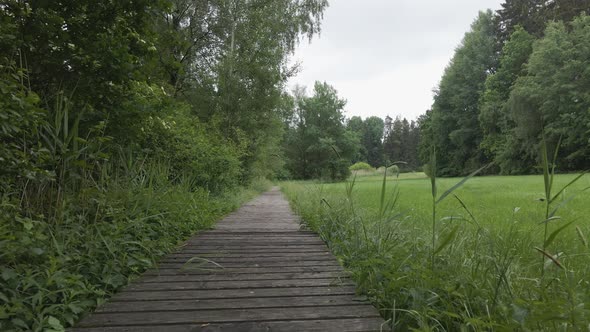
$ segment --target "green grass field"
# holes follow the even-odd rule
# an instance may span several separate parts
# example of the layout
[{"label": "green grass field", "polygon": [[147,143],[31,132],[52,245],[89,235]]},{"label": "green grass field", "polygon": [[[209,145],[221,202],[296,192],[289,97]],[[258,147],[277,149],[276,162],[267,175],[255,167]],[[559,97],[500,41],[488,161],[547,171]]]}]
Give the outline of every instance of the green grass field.
[{"label": "green grass field", "polygon": [[[383,175],[360,175],[347,183],[321,184],[309,182],[287,182],[282,185],[293,206],[308,226],[318,232],[349,270],[360,288],[379,308],[383,316],[391,321],[396,329],[405,330],[437,331],[522,330],[574,331],[590,329],[590,252],[586,238],[590,232],[590,191],[581,191],[590,186],[590,176],[585,176],[564,191],[551,205],[551,209],[564,203],[549,223],[545,235],[545,217],[544,184],[542,176],[493,176],[472,178],[437,205],[433,245],[431,181],[421,172],[387,177],[385,203],[396,201],[380,215]],[[438,196],[452,187],[460,178],[437,179]],[[577,175],[558,175],[555,180],[553,195]],[[463,207],[453,194],[460,198],[468,209]]]}]

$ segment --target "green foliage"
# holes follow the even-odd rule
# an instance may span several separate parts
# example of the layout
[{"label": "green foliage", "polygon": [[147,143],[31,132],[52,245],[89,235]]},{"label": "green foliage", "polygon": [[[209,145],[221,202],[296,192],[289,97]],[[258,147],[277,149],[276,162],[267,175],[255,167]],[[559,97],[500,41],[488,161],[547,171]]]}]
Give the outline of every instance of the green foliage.
[{"label": "green foliage", "polygon": [[510,166],[506,163],[516,163],[523,159],[520,155],[514,155],[506,156],[508,140],[514,125],[506,104],[512,87],[517,78],[525,74],[525,65],[532,51],[533,37],[520,27],[516,27],[515,31],[503,47],[497,71],[486,79],[485,88],[481,101],[479,121],[483,134],[483,139],[480,147],[499,164],[503,173],[509,173]]},{"label": "green foliage", "polygon": [[27,78],[25,71],[17,69],[14,64],[5,59],[0,59],[0,142],[0,182],[7,186],[11,186],[17,182],[50,176],[50,173],[40,168],[40,166],[48,156],[47,150],[35,144],[40,127],[46,125],[46,113],[38,107],[39,98],[35,93],[28,91],[24,84]]},{"label": "green foliage", "polygon": [[325,83],[316,82],[314,89],[314,95],[310,97],[303,95],[297,96],[296,116],[292,124],[288,127],[285,142],[286,167],[293,177],[306,179],[315,178],[322,178],[334,180],[341,180],[347,178],[350,173],[349,167],[352,159],[358,149],[358,136],[353,132],[346,130],[342,110],[346,102],[338,97],[336,90],[332,87]]},{"label": "green foliage", "polygon": [[[295,72],[287,59],[300,39],[317,33],[327,0],[216,1],[130,1],[25,1],[7,0],[0,7],[0,215],[0,330],[61,330],[101,303],[133,276],[154,265],[155,260],[197,230],[210,227],[215,220],[269,184],[264,178],[274,178],[283,166],[280,144],[284,132],[282,118],[290,100],[285,97],[285,81]],[[349,164],[345,159],[331,158],[320,175],[337,179],[347,177]],[[346,154],[345,147],[326,140],[320,149]],[[250,183],[256,190],[243,190]]]},{"label": "green foliage", "polygon": [[213,198],[204,190],[193,191],[188,183],[169,184],[167,166],[161,164],[145,165],[142,160],[133,160],[133,167],[126,176],[110,174],[108,183],[100,183],[100,187],[87,187],[77,196],[67,195],[64,200],[59,223],[51,223],[42,215],[27,217],[19,213],[14,200],[4,194],[0,208],[0,260],[2,267],[0,282],[0,294],[4,303],[0,312],[0,330],[24,330],[39,331],[49,329],[58,322],[64,326],[71,326],[83,314],[101,304],[131,278],[153,266],[159,257],[175,249],[178,244],[197,230],[210,227],[214,221],[222,215],[236,208],[245,199],[236,194]]},{"label": "green foliage", "polygon": [[[583,170],[590,159],[588,148],[589,137],[586,69],[588,56],[587,51],[589,20],[583,12],[590,9],[587,3],[580,1],[567,1],[507,0],[491,21],[482,14],[457,50],[442,79],[431,110],[419,119],[421,138],[419,152],[422,162],[428,161],[430,148],[434,145],[439,153],[440,175],[463,175],[493,159],[495,166],[488,171],[509,174],[538,173],[539,156],[536,152],[540,149],[541,133],[545,132],[548,146],[554,146],[562,136],[563,171]],[[393,140],[385,145],[389,150],[399,144],[399,140]]]},{"label": "green foliage", "polygon": [[439,152],[438,164],[441,175],[458,175],[481,165],[483,158],[479,149],[479,145],[482,137],[478,122],[479,110],[479,100],[484,90],[484,84],[488,74],[494,63],[494,28],[491,11],[481,12],[455,53],[441,80],[429,118],[430,124],[423,138],[423,145],[433,147]]},{"label": "green foliage", "polygon": [[368,170],[373,169],[373,167],[367,163],[363,162],[357,162],[349,167],[350,171],[363,170]]},{"label": "green foliage", "polygon": [[395,162],[403,161],[404,163],[398,166],[405,170],[416,170],[419,166],[418,148],[420,143],[420,129],[415,121],[409,121],[405,118],[401,119],[398,115],[392,123],[386,123],[386,131],[388,134],[384,139],[383,146],[385,158],[385,164],[389,164]]},{"label": "green foliage", "polygon": [[590,158],[590,152],[588,143],[590,139],[590,112],[590,98],[588,93],[590,86],[586,60],[590,55],[586,46],[590,39],[590,18],[584,14],[571,22],[571,31],[562,23],[552,23],[548,25],[544,38],[535,42],[527,69],[527,74],[518,78],[512,90],[507,106],[510,113],[515,122],[514,137],[511,141],[511,150],[522,151],[538,151],[540,147],[541,133],[545,132],[547,141],[550,146],[555,146],[560,136],[563,138],[561,152],[564,156],[563,168],[567,170],[583,169]]}]

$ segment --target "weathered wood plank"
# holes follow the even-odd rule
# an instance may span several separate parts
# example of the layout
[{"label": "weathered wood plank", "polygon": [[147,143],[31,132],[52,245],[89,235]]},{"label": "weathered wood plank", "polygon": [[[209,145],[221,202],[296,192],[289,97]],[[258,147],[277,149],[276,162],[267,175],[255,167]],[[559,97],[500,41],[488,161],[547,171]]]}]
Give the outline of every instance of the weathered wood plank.
[{"label": "weathered wood plank", "polygon": [[320,254],[313,254],[306,255],[302,253],[296,255],[293,254],[284,256],[275,256],[253,255],[246,256],[242,255],[233,255],[229,257],[225,255],[184,255],[180,256],[176,255],[170,255],[161,260],[159,263],[186,263],[192,261],[200,261],[209,260],[220,264],[225,262],[228,263],[233,262],[237,263],[254,262],[276,262],[299,261],[305,260],[308,261],[334,261],[334,257],[326,253]]},{"label": "weathered wood plank", "polygon": [[264,257],[280,257],[284,258],[293,257],[316,257],[320,256],[325,257],[333,257],[332,254],[324,250],[313,252],[306,251],[298,252],[268,252],[264,251],[254,252],[243,252],[238,251],[232,252],[209,252],[203,251],[190,253],[184,252],[167,255],[163,260],[170,259],[180,259],[182,258],[189,259],[196,256],[198,257],[211,258],[213,259],[218,257],[229,258],[241,258]]},{"label": "weathered wood plank", "polygon": [[140,301],[161,300],[184,299],[226,299],[231,298],[236,299],[243,298],[266,297],[312,296],[337,295],[354,295],[355,291],[354,287],[348,286],[335,286],[333,287],[309,287],[287,288],[260,288],[238,289],[204,290],[187,290],[165,291],[138,292],[132,291],[125,291],[114,296],[111,301]]},{"label": "weathered wood plank", "polygon": [[123,301],[111,302],[98,308],[95,312],[131,312],[154,311],[202,310],[235,309],[270,308],[279,308],[308,307],[312,306],[317,307],[324,306],[353,305],[361,303],[366,303],[366,299],[345,295],[330,295],[326,296],[309,296],[287,297],[257,298],[225,299],[204,299],[170,300],[138,301],[127,302]]},{"label": "weathered wood plank", "polygon": [[250,332],[270,331],[293,332],[300,332],[304,331],[311,332],[360,332],[381,331],[384,324],[383,318],[355,318],[354,319],[306,320],[274,321],[244,322],[237,323],[199,324],[165,325],[113,327],[77,328],[72,331],[87,332],[159,332],[163,331],[170,332],[225,332],[229,331]]},{"label": "weathered wood plank", "polygon": [[227,289],[262,288],[306,287],[329,287],[347,285],[353,285],[348,279],[330,278],[324,279],[303,279],[281,280],[253,280],[247,281],[243,280],[225,281],[187,281],[183,282],[177,281],[172,282],[146,283],[133,283],[126,288],[127,291],[153,291],[176,290],[204,290]]},{"label": "weathered wood plank", "polygon": [[236,309],[207,310],[191,311],[184,310],[180,311],[154,312],[136,312],[96,314],[83,321],[80,325],[81,327],[110,326],[145,326],[163,324],[197,324],[258,321],[319,319],[366,318],[374,318],[379,317],[373,308],[364,304],[359,305],[308,307],[296,307],[285,310],[276,310],[276,308]]},{"label": "weathered wood plank", "polygon": [[283,280],[306,279],[344,278],[348,277],[348,273],[337,271],[339,272],[310,272],[288,273],[279,273],[251,274],[215,274],[201,275],[197,278],[193,275],[183,275],[179,274],[154,276],[144,276],[141,278],[134,281],[136,283],[148,283],[171,282],[185,282],[198,280],[201,281],[231,281],[238,280],[242,281],[257,280]]},{"label": "weathered wood plank", "polygon": [[[314,266],[340,266],[338,262],[334,260],[300,260],[278,261],[261,261],[255,262],[240,262],[236,261],[224,262],[218,263],[225,268],[236,268],[275,267],[291,267]],[[214,264],[205,262],[195,261],[188,264],[180,263],[163,263],[158,265],[162,269],[167,268],[171,268],[187,270],[195,269],[214,268],[219,268]]]},{"label": "weathered wood plank", "polygon": [[176,275],[180,274],[187,275],[232,274],[253,274],[272,273],[295,272],[299,272],[303,273],[308,272],[326,272],[343,271],[342,266],[331,265],[333,266],[306,266],[284,267],[228,267],[211,271],[194,269],[194,270],[185,269],[184,271],[177,268],[162,268],[149,270],[143,274],[145,275]]}]

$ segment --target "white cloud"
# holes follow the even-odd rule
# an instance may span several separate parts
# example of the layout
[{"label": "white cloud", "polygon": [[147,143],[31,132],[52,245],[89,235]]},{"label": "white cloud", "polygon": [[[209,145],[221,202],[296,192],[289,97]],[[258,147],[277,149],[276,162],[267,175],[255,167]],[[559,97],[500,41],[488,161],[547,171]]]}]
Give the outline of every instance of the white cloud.
[{"label": "white cloud", "polygon": [[301,72],[289,81],[291,87],[297,84],[311,87],[316,80],[328,82],[338,90],[340,97],[349,100],[346,109],[348,116],[358,115],[365,117],[375,115],[380,117],[400,115],[413,120],[432,105],[432,90],[437,84],[456,47],[469,29],[479,10],[498,9],[502,0],[454,0],[450,1],[386,0],[332,0],[325,14],[320,37],[315,37],[311,44],[302,42],[292,59],[301,63]]}]

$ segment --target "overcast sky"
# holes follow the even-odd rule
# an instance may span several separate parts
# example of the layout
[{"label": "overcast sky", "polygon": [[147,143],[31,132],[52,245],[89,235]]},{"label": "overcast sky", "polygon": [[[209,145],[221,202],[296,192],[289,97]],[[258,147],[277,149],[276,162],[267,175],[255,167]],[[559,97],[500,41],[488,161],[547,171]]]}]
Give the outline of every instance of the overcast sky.
[{"label": "overcast sky", "polygon": [[340,97],[347,100],[346,113],[347,117],[358,115],[364,118],[375,115],[383,118],[387,115],[394,117],[398,115],[414,120],[432,105],[432,91],[438,84],[445,68],[461,40],[480,10],[491,9],[496,11],[504,0],[330,0],[330,5],[324,13],[321,36],[315,36],[311,43],[302,42],[292,60],[300,63],[300,73],[289,81],[290,88],[297,84],[306,86],[309,94],[316,80],[325,81],[336,88]]}]

